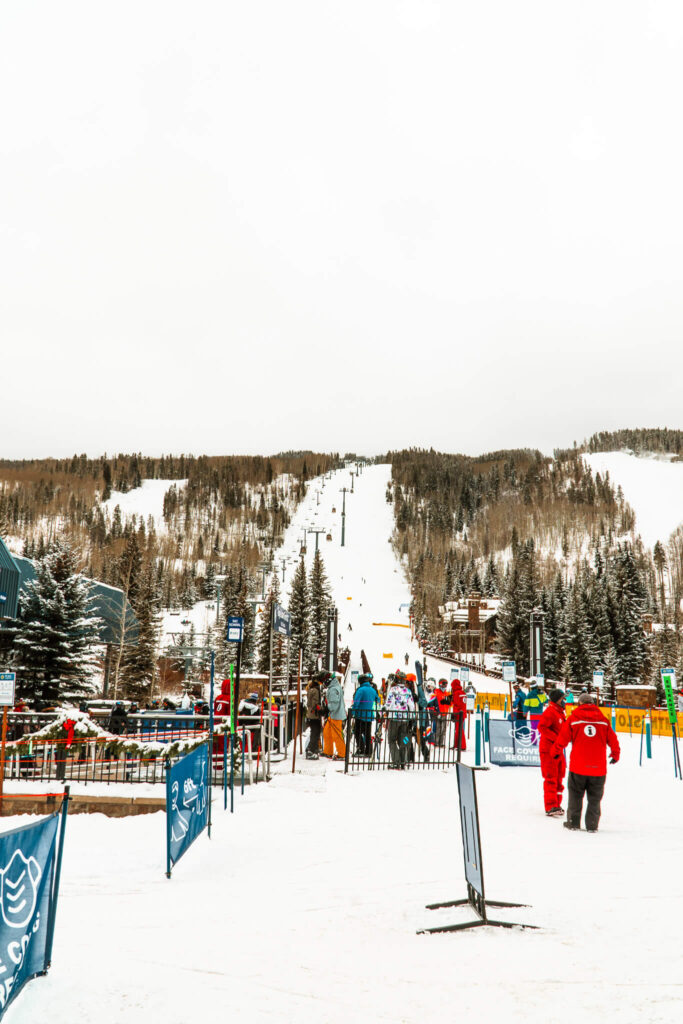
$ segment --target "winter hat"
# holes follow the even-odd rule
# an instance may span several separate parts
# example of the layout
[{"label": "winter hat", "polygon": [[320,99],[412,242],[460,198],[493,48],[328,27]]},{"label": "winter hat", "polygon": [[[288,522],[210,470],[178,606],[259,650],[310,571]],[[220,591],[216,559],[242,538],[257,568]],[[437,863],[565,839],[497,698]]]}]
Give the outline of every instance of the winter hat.
[{"label": "winter hat", "polygon": [[405,675],[402,671],[398,670],[395,674],[395,683],[401,683],[401,684],[405,683],[406,679]]},{"label": "winter hat", "polygon": [[578,704],[596,704],[596,696],[587,692],[582,692],[578,699]]},{"label": "winter hat", "polygon": [[549,696],[550,700],[555,703],[558,703],[565,700],[565,694],[563,690],[558,688],[555,688],[550,691]]},{"label": "winter hat", "polygon": [[416,683],[417,679],[415,674],[410,673],[406,675],[406,681],[412,683]]}]

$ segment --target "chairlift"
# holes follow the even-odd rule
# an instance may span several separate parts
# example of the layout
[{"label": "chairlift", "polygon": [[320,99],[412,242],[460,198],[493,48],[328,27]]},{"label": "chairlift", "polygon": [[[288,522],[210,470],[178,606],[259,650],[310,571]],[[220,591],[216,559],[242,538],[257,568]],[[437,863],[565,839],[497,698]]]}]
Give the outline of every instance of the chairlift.
[{"label": "chairlift", "polygon": [[186,626],[187,626],[191,625],[191,621],[188,619],[181,619],[181,625]]},{"label": "chairlift", "polygon": [[326,540],[328,541],[332,541],[332,534],[330,533],[329,532],[326,536]]},{"label": "chairlift", "polygon": [[331,512],[332,510],[332,514],[336,514],[336,508],[337,507],[333,506]]}]

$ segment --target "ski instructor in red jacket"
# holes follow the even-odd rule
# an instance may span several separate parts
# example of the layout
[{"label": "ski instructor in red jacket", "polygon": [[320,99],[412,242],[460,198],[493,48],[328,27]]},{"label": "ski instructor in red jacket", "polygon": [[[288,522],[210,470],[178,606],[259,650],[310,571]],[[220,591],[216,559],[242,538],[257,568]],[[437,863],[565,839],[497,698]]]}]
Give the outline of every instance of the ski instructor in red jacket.
[{"label": "ski instructor in red jacket", "polygon": [[577,706],[561,728],[555,746],[555,754],[559,758],[568,744],[572,743],[569,768],[567,818],[563,827],[577,831],[580,827],[584,793],[588,795],[585,819],[586,832],[597,832],[601,810],[601,801],[604,791],[607,769],[606,749],[609,744],[611,755],[610,763],[616,763],[620,755],[620,747],[616,734],[596,703],[595,696],[583,692],[579,698]]},{"label": "ski instructor in red jacket", "polygon": [[543,780],[544,803],[546,814],[552,817],[559,817],[563,815],[562,805],[563,781],[566,770],[566,760],[563,752],[560,756],[556,756],[555,745],[566,719],[565,710],[565,692],[557,688],[550,691],[549,700],[539,721],[538,728],[540,735],[539,750]]}]

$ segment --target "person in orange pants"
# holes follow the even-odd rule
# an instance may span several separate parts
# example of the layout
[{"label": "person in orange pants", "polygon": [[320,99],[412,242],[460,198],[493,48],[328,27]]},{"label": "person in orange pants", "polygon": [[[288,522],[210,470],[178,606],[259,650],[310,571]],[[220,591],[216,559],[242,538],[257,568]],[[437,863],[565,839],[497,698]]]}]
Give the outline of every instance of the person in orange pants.
[{"label": "person in orange pants", "polygon": [[326,697],[328,716],[323,729],[323,756],[345,758],[346,750],[342,728],[342,724],[346,717],[343,691],[339,680],[334,673],[326,673],[321,685],[327,684]]}]

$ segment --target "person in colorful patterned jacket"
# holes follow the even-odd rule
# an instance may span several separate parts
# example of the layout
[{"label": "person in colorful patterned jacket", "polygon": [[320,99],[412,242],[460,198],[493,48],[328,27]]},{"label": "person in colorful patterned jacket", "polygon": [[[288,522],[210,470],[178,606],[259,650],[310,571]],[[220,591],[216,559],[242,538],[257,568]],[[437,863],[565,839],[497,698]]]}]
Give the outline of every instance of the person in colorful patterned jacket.
[{"label": "person in colorful patterned jacket", "polygon": [[415,702],[405,680],[405,674],[398,670],[395,674],[394,682],[388,693],[384,709],[387,713],[388,723],[388,738],[391,761],[390,767],[396,769],[403,769],[407,760],[410,741],[411,726],[415,718]]}]

